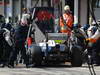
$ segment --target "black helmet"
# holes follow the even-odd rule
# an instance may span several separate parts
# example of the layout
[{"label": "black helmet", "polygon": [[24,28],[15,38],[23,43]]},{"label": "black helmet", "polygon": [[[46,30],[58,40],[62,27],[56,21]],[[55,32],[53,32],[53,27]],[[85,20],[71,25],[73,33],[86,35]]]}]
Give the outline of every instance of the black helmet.
[{"label": "black helmet", "polygon": [[0,18],[4,17],[4,16],[0,14]]},{"label": "black helmet", "polygon": [[4,16],[0,14],[0,22],[5,22],[5,20]]}]

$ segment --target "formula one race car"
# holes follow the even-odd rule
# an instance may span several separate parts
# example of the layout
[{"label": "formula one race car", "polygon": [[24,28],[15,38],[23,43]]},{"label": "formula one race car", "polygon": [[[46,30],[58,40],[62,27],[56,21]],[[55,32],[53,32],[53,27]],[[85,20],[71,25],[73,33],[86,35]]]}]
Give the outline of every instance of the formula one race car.
[{"label": "formula one race car", "polygon": [[[74,66],[78,66],[76,67],[82,66],[82,58],[83,60],[82,55],[82,46],[80,46],[77,42],[77,40],[78,42],[77,37],[75,37],[73,32],[72,31],[70,37],[68,34],[64,33],[55,33],[54,30],[54,23],[53,19],[54,20],[51,14],[54,14],[49,10],[53,10],[53,8],[43,7],[36,7],[36,11],[35,16],[36,17],[38,18],[38,21],[32,24],[35,24],[35,40],[36,42],[32,44],[28,51],[29,51],[32,59],[32,63],[34,63],[36,65],[41,65],[43,63],[47,64],[52,63],[63,63],[61,62],[65,63],[66,61],[70,61],[73,67]],[[38,15],[38,13],[41,13],[41,15]],[[41,17],[42,15],[42,19]],[[42,42],[41,40],[42,38]],[[46,14],[43,14],[44,13]],[[44,37],[46,38],[43,38]]]}]

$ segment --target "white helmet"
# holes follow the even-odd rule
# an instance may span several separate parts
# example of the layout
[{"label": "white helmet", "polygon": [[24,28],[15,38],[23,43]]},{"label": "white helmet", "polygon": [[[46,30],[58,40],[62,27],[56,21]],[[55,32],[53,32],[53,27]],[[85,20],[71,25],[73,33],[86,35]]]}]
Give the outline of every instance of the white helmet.
[{"label": "white helmet", "polygon": [[70,10],[70,9],[69,5],[67,5],[65,6],[64,7],[65,12],[66,10]]}]

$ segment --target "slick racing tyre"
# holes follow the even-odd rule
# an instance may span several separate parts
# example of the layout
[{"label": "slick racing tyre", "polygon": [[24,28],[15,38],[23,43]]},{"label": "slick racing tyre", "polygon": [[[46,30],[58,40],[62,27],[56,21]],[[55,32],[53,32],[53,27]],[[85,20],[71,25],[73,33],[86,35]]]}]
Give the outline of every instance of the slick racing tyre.
[{"label": "slick racing tyre", "polygon": [[36,66],[40,66],[42,62],[42,57],[43,59],[42,54],[42,52],[41,47],[34,45],[33,45],[31,49],[32,57],[32,61],[35,67]]},{"label": "slick racing tyre", "polygon": [[73,45],[72,50],[71,63],[73,67],[81,67],[82,65],[82,57],[83,59],[82,54],[81,48],[82,49],[80,46],[74,46]]}]

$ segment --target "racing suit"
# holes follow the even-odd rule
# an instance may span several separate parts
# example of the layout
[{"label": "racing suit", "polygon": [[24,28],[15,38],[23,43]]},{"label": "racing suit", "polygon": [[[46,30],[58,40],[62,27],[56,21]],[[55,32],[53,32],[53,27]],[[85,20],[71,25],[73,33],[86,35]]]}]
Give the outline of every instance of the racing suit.
[{"label": "racing suit", "polygon": [[[96,30],[96,32],[94,33],[94,35],[92,35],[87,39],[89,41],[89,44],[91,48],[90,49],[89,51],[91,55],[92,52],[93,58],[95,60],[97,61],[95,62],[97,65],[100,65],[100,46],[99,46],[100,45],[100,31],[99,28]],[[92,42],[92,45],[91,45]],[[91,51],[93,51],[91,52]],[[92,46],[92,47],[91,46]]]},{"label": "racing suit", "polygon": [[26,63],[26,68],[29,64],[28,54],[27,56],[26,52],[25,43],[26,40],[29,27],[29,23],[30,15],[26,13],[25,12],[22,16],[21,22],[19,24],[16,28],[15,31],[15,48],[12,53],[11,55],[9,64],[12,66],[14,66],[14,62],[17,58],[17,56],[19,53],[20,51],[21,53],[21,55],[24,60],[25,65]]}]

